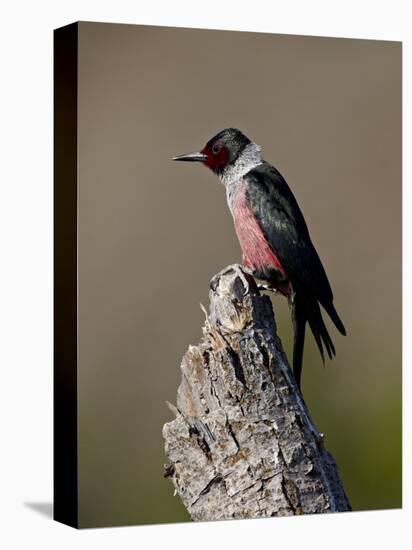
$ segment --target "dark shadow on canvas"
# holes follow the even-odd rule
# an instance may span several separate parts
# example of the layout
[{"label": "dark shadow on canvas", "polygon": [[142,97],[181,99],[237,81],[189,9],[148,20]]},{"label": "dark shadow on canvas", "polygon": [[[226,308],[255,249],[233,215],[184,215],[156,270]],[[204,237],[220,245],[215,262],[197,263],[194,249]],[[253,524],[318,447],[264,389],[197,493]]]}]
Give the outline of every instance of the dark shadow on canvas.
[{"label": "dark shadow on canvas", "polygon": [[51,502],[24,502],[24,507],[28,508],[49,519],[53,519],[53,503]]}]

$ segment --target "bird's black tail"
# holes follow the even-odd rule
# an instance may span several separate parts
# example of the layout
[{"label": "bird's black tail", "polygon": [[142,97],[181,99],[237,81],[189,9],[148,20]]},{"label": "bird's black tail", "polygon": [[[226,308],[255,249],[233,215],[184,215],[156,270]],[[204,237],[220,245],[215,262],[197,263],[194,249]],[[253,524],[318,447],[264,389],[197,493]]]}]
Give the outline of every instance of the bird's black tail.
[{"label": "bird's black tail", "polygon": [[324,361],[324,355],[323,346],[324,346],[330,359],[335,355],[335,350],[334,345],[324,323],[318,302],[314,300],[308,307],[306,311],[308,318],[308,322],[310,326],[317,345],[319,349],[323,363]]},{"label": "bird's black tail", "polygon": [[[290,303],[291,307],[293,327],[294,331],[293,356],[293,371],[297,384],[300,390],[305,332],[306,321],[309,325],[324,363],[324,347],[330,359],[335,355],[335,347],[324,323],[318,301],[305,299],[303,294],[298,293],[294,293]],[[326,310],[339,331],[343,334],[347,334],[343,325],[332,303],[330,304]]]},{"label": "bird's black tail", "polygon": [[338,330],[342,335],[346,335],[346,330],[342,322],[337,313],[332,301],[329,302],[325,303],[327,302],[322,303],[323,306]]}]

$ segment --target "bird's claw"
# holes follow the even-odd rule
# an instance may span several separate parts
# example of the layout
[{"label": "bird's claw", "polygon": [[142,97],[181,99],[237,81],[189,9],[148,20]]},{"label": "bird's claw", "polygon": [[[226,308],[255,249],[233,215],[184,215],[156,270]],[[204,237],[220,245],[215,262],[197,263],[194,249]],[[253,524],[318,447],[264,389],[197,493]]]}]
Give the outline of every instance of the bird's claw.
[{"label": "bird's claw", "polygon": [[254,276],[254,270],[242,264],[241,267],[241,268],[243,272],[252,276]]},{"label": "bird's claw", "polygon": [[243,269],[243,266],[242,269],[240,272],[240,278],[242,282],[243,288],[243,296],[245,296],[249,293],[250,289],[250,282],[248,279],[249,272]]},{"label": "bird's claw", "polygon": [[272,287],[268,285],[262,284],[257,284],[259,291],[263,290],[272,292],[276,294],[278,292],[277,289]]}]

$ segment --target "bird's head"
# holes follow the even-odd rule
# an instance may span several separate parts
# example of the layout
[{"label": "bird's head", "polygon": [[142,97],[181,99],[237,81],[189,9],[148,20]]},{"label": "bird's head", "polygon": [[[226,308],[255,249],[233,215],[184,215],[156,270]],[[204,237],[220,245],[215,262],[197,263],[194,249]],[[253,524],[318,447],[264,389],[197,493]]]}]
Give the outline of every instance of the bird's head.
[{"label": "bird's head", "polygon": [[185,154],[174,157],[172,160],[183,161],[201,162],[208,167],[220,177],[228,167],[235,164],[246,148],[252,142],[240,130],[232,128],[228,128],[221,131],[209,140],[200,152]]}]

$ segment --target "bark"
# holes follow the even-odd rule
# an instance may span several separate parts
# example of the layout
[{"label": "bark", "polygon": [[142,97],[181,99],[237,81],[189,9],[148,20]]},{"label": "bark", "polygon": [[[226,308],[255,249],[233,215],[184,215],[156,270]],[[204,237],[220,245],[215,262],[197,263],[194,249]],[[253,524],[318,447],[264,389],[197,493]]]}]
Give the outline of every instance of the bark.
[{"label": "bark", "polygon": [[253,277],[234,264],[216,275],[211,281],[210,312],[206,318],[201,342],[196,346],[190,346],[181,363],[182,379],[178,390],[176,407],[169,404],[177,418],[163,426],[165,450],[170,462],[166,467],[165,476],[171,478],[177,492],[193,520],[213,520],[235,518],[251,518],[345,511],[351,510],[333,458],[324,446],[323,436],[313,425],[277,335],[271,301],[268,296],[260,295]]}]

